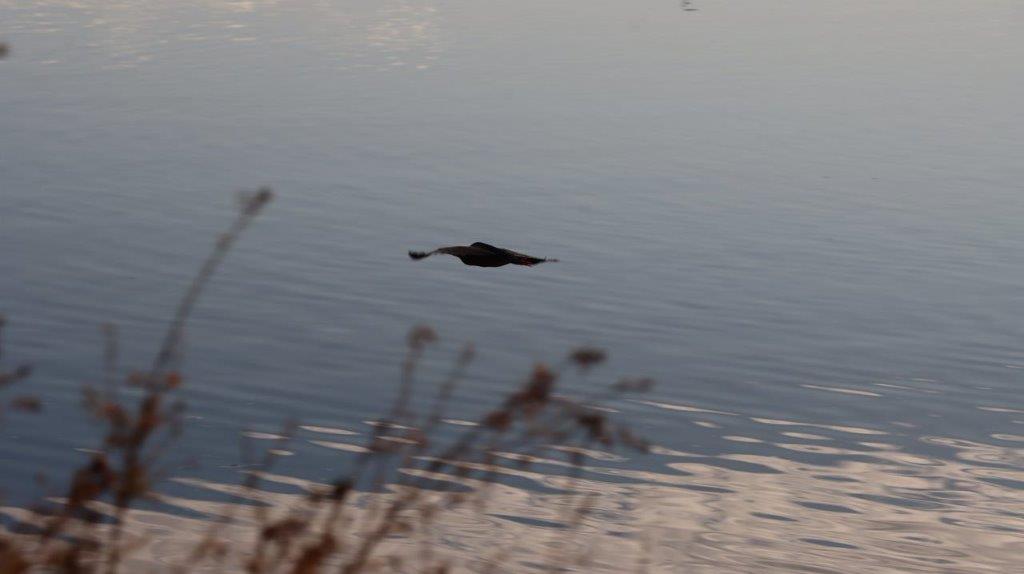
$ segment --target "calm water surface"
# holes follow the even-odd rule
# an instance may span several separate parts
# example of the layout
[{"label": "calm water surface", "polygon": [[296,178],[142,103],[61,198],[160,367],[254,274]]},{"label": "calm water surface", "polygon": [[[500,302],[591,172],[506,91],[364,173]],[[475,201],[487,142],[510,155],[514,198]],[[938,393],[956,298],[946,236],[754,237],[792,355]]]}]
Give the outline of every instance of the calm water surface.
[{"label": "calm water surface", "polygon": [[[577,393],[624,374],[650,375],[660,383],[653,395],[616,407],[661,448],[651,457],[594,461],[593,476],[610,509],[590,534],[628,545],[617,531],[632,527],[653,536],[653,569],[734,570],[1011,572],[1024,552],[1024,161],[1023,3],[1010,1],[885,0],[543,1],[398,0],[157,2],[0,0],[0,38],[13,48],[0,67],[0,309],[9,319],[4,361],[34,363],[33,391],[45,400],[44,415],[7,415],[0,424],[0,484],[8,500],[24,501],[43,492],[30,479],[39,470],[60,478],[94,444],[97,430],[79,410],[80,386],[101,379],[101,323],[118,323],[125,365],[145,365],[179,293],[233,211],[233,190],[268,183],[280,196],[231,257],[198,309],[188,334],[189,429],[181,443],[179,481],[166,488],[184,500],[208,499],[219,482],[237,482],[240,432],[273,433],[289,418],[305,424],[280,472],[297,480],[328,480],[343,454],[321,442],[362,438],[324,433],[324,426],[363,434],[394,392],[407,328],[430,323],[443,337],[424,368],[442,373],[464,341],[475,342],[479,357],[453,407],[459,418],[473,418],[515,384],[535,360],[556,361],[574,344],[609,348],[612,360],[600,373],[567,383]],[[501,514],[482,528],[470,518],[451,526],[454,539],[524,541],[545,527],[514,519],[541,509],[529,485],[549,480],[541,473],[518,479]],[[470,269],[449,258],[410,263],[404,251],[480,240],[562,260],[535,268]]]}]

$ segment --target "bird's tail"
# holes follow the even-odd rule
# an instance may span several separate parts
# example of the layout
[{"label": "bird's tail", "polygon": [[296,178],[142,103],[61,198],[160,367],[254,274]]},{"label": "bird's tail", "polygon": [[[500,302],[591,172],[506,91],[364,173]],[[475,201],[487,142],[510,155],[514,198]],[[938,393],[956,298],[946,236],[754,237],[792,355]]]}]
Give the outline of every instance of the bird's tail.
[{"label": "bird's tail", "polygon": [[408,254],[411,259],[416,260],[420,260],[432,254],[430,252],[416,251],[409,251]]},{"label": "bird's tail", "polygon": [[548,258],[542,258],[527,256],[523,256],[514,260],[513,263],[518,265],[531,266],[542,263],[549,262],[558,262],[558,259]]}]

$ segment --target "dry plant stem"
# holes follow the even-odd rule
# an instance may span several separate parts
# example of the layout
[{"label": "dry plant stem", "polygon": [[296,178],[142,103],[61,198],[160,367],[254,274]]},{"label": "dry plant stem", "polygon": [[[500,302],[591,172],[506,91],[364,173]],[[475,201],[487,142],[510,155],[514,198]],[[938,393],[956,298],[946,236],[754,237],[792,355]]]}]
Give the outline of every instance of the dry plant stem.
[{"label": "dry plant stem", "polygon": [[[256,468],[247,473],[242,488],[241,494],[256,492],[259,488],[263,474],[271,470],[278,457],[274,451],[286,445],[291,440],[296,424],[290,422],[281,434],[282,438],[275,442],[275,447],[264,451],[261,460]],[[266,535],[270,526],[268,522],[266,508],[261,505],[254,508],[254,514],[263,534]],[[263,555],[262,551],[263,545],[257,545],[254,561],[257,565],[262,563]],[[242,495],[235,495],[229,503],[229,512],[231,512],[230,508],[238,505],[233,503],[242,500]]]},{"label": "dry plant stem", "polygon": [[[218,519],[213,522],[200,544],[196,546],[183,565],[178,568],[178,572],[185,573],[200,562],[205,559],[210,549],[217,547],[218,538],[225,526],[235,521],[236,513],[241,507],[246,493],[255,492],[259,487],[263,473],[270,472],[279,457],[274,451],[281,449],[288,445],[294,436],[295,423],[287,423],[280,433],[281,438],[276,439],[273,447],[265,450],[262,454],[260,460],[251,471],[246,473],[240,491],[234,492],[224,504],[224,510]],[[266,525],[260,506],[255,511],[262,527]],[[242,443],[243,452],[248,452],[248,443]],[[260,539],[256,538],[257,550]]]},{"label": "dry plant stem", "polygon": [[147,393],[139,402],[135,419],[136,425],[126,446],[121,449],[121,465],[120,480],[115,493],[115,522],[111,527],[108,538],[106,562],[108,574],[115,574],[121,559],[120,547],[124,523],[128,508],[146,487],[144,474],[146,469],[141,460],[146,443],[160,421],[155,419],[160,413],[162,396],[171,389],[158,381],[165,370],[177,362],[180,343],[185,325],[194,307],[208,283],[240,235],[272,197],[272,192],[266,188],[262,188],[244,200],[238,216],[228,231],[219,238],[210,254],[203,263],[177,307],[145,382]]},{"label": "dry plant stem", "polygon": [[[434,474],[447,466],[457,467],[451,463],[462,459],[462,455],[470,451],[480,435],[479,429],[488,428],[488,420],[507,420],[510,425],[518,417],[523,417],[528,420],[534,418],[536,409],[544,409],[552,403],[550,393],[557,376],[541,366],[537,366],[531,379],[520,392],[512,395],[501,409],[489,415],[472,431],[468,433],[442,456],[430,460],[424,469]],[[362,541],[352,559],[339,571],[343,574],[351,574],[359,571],[364,567],[375,549],[394,527],[398,521],[399,517],[417,497],[417,490],[409,489],[400,493],[370,530],[364,536]],[[505,429],[498,427],[493,434],[491,443],[484,451],[489,457]],[[523,435],[527,440],[539,434],[535,427]],[[403,484],[408,480],[405,476],[399,476],[398,483]],[[416,365],[413,361],[408,372]],[[565,412],[571,414],[566,408]]]},{"label": "dry plant stem", "polygon": [[[393,421],[398,420],[412,424],[411,417],[407,411],[407,406],[415,384],[415,371],[419,361],[422,356],[424,340],[432,340],[433,334],[428,337],[417,337],[416,331],[423,328],[416,328],[409,336],[409,348],[402,367],[402,376],[400,389],[388,419],[378,422],[376,426],[373,441],[369,446],[372,461],[376,461],[376,470],[371,481],[371,489],[376,490],[382,489],[386,481],[388,473],[393,465],[388,464],[388,457],[392,454],[384,450],[386,436],[392,428]],[[366,513],[371,519],[367,521],[367,529],[363,536],[367,538],[372,537],[372,518],[378,514],[378,507],[380,503],[377,498],[372,498],[368,509]]]},{"label": "dry plant stem", "polygon": [[104,339],[104,361],[105,383],[106,391],[110,400],[116,400],[118,393],[117,376],[119,348],[119,338],[117,326],[111,323],[107,323],[102,326],[102,331]]},{"label": "dry plant stem", "polygon": [[378,522],[377,526],[371,529],[357,549],[352,559],[339,570],[343,574],[355,574],[364,568],[372,553],[392,529],[400,515],[416,497],[415,491],[407,491],[391,504]]},{"label": "dry plant stem", "polygon": [[245,200],[239,215],[229,230],[220,237],[209,255],[194,278],[185,294],[181,299],[151,368],[151,376],[155,376],[177,359],[182,335],[187,320],[204,289],[239,236],[272,198],[274,194],[267,188],[262,188]]},{"label": "dry plant stem", "polygon": [[445,407],[461,381],[464,377],[466,369],[473,359],[475,354],[474,348],[471,344],[467,344],[463,348],[449,376],[439,387],[431,413],[428,419],[424,434],[429,435],[431,430],[440,422],[443,416]]},{"label": "dry plant stem", "polygon": [[[415,383],[415,372],[425,344],[435,340],[433,332],[421,327],[410,333],[409,350],[403,363],[402,384],[388,419],[378,420],[366,454],[361,455],[347,481],[337,481],[335,485],[347,485],[341,496],[333,496],[324,523],[324,534],[319,541],[307,547],[303,555],[321,560],[335,550],[332,533],[343,516],[344,498],[351,486],[360,484],[363,471],[374,469],[371,487],[382,488],[389,472],[399,471],[393,485],[410,487],[398,491],[389,504],[375,498],[363,519],[366,524],[359,541],[340,571],[346,573],[360,572],[369,566],[375,551],[388,535],[406,528],[403,515],[416,507],[423,516],[431,516],[440,506],[435,503],[414,506],[423,494],[409,484],[418,473],[439,473],[449,469],[457,476],[465,477],[474,472],[474,453],[482,453],[483,483],[496,480],[498,473],[493,454],[501,447],[525,449],[528,455],[545,450],[544,440],[564,445],[577,430],[583,433],[582,442],[588,446],[593,439],[609,440],[594,429],[603,428],[603,415],[597,415],[587,406],[550,396],[551,385],[559,375],[540,366],[521,391],[512,395],[499,410],[491,413],[490,417],[511,422],[520,419],[525,423],[515,437],[507,437],[504,428],[490,428],[487,416],[438,456],[427,456],[420,465],[412,457],[424,454],[443,410],[472,355],[469,349],[463,352],[448,378],[440,385],[434,406],[422,429],[409,431],[398,448],[388,435],[398,427],[392,422],[396,417],[407,423],[415,423],[407,408]],[[590,351],[572,360],[583,366],[595,364],[604,357],[602,352]],[[574,515],[565,517],[565,524],[577,524],[585,512],[567,505],[567,511],[576,510]],[[431,568],[432,554],[421,547],[422,567]],[[574,475],[578,477],[582,467],[576,457]],[[421,517],[420,527],[426,527],[430,521]],[[486,444],[477,446],[488,435]]]},{"label": "dry plant stem", "polygon": [[[352,574],[358,572],[365,567],[366,563],[379,543],[384,539],[393,527],[398,517],[416,498],[416,491],[409,489],[399,494],[397,499],[391,503],[376,522],[376,526],[371,526],[364,536],[350,561],[341,568],[340,572],[344,574]],[[463,440],[449,450],[450,456],[456,456],[470,446],[475,440],[479,432],[470,432]],[[434,461],[427,468],[432,471],[440,470],[447,462]],[[399,482],[403,481],[404,476],[399,476]],[[368,513],[372,516],[376,512]]]},{"label": "dry plant stem", "polygon": [[[552,540],[546,566],[552,571],[570,563],[567,552],[596,497],[578,492],[584,466],[582,449],[595,445],[637,447],[638,441],[591,403],[596,399],[646,389],[645,381],[624,381],[581,402],[554,395],[556,384],[567,366],[574,362],[582,374],[605,359],[604,351],[590,348],[576,349],[555,371],[539,364],[519,388],[471,427],[457,433],[451,443],[432,444],[447,406],[473,358],[472,347],[466,347],[440,385],[426,418],[411,411],[417,371],[426,347],[437,338],[432,330],[419,326],[410,333],[399,389],[387,417],[377,420],[366,450],[328,492],[314,490],[301,506],[276,515],[261,505],[253,510],[258,532],[244,568],[254,574],[288,571],[297,574],[321,572],[333,563],[341,574],[354,574],[379,567],[407,568],[415,556],[381,556],[385,541],[394,534],[418,535],[418,569],[424,572],[447,572],[452,565],[438,554],[431,531],[439,512],[471,502],[474,511],[485,512],[489,489],[517,464],[524,468],[554,449],[569,459],[562,522],[569,530],[565,540]],[[155,469],[178,430],[175,404],[163,404],[180,379],[176,372],[186,322],[205,287],[235,240],[269,198],[262,190],[249,201],[228,232],[217,243],[180,302],[149,373],[134,378],[145,391],[133,413],[112,400],[91,405],[110,425],[104,452],[76,474],[64,512],[39,541],[76,538],[66,553],[48,552],[46,560],[67,572],[117,571],[126,550],[121,539],[128,508],[149,492]],[[268,448],[256,468],[249,471],[220,516],[177,571],[184,574],[212,555],[223,569],[230,547],[219,538],[227,524],[234,522],[247,494],[256,492],[278,456]],[[87,513],[89,504],[113,494],[115,520],[103,540],[88,539],[98,531],[91,525],[69,520],[78,513]],[[458,491],[435,497],[416,482],[424,479],[475,486],[471,498]],[[392,493],[371,497],[366,512],[347,512],[349,499],[361,484]],[[104,355],[108,381],[117,375],[116,330],[108,328]],[[478,557],[483,572],[502,570],[507,550],[490,558]],[[108,466],[106,455],[119,456],[120,467]],[[288,442],[294,428],[290,426],[276,448]],[[0,539],[0,573],[5,574],[3,561],[4,541]],[[37,554],[18,552],[32,563]]]},{"label": "dry plant stem", "polygon": [[[335,489],[324,518],[322,537],[315,544],[307,546],[302,559],[296,566],[296,573],[302,567],[308,566],[307,560],[321,559],[334,550],[336,543],[332,534],[345,518],[344,505],[350,491],[358,485],[362,479],[363,473],[378,463],[370,486],[377,488],[383,484],[387,471],[386,460],[381,460],[390,454],[382,450],[384,440],[392,428],[394,419],[408,419],[406,409],[414,384],[415,369],[422,354],[424,345],[435,340],[436,336],[430,328],[418,327],[413,329],[408,338],[409,348],[402,366],[402,383],[391,409],[390,414],[387,418],[376,421],[366,452],[361,454],[347,478],[343,478],[335,480]],[[378,514],[378,502],[372,498],[371,505],[366,514],[371,518]],[[363,559],[353,572],[357,571],[369,557],[372,547]],[[374,531],[367,529],[364,540],[370,539]]]},{"label": "dry plant stem", "polygon": [[[411,468],[414,456],[422,454],[428,446],[428,442],[439,422],[445,406],[464,374],[466,368],[473,358],[473,349],[468,344],[460,354],[452,370],[439,387],[431,415],[424,422],[423,428],[415,432],[415,443],[412,448],[402,448],[403,455],[399,464],[393,466],[397,469]],[[419,362],[422,357],[422,347],[416,344],[418,337],[412,336],[410,340],[410,351],[403,369],[403,374],[410,382],[410,386],[404,387],[398,398],[399,401],[407,401],[411,392],[413,378]],[[386,472],[385,461],[381,461],[380,467],[381,471],[374,480],[373,487],[378,490],[383,487]],[[394,481],[398,485],[406,485],[410,479],[408,474],[398,474]],[[376,501],[373,499],[371,509],[370,516],[375,515]],[[408,415],[407,419],[411,424],[415,424],[414,417]]]}]

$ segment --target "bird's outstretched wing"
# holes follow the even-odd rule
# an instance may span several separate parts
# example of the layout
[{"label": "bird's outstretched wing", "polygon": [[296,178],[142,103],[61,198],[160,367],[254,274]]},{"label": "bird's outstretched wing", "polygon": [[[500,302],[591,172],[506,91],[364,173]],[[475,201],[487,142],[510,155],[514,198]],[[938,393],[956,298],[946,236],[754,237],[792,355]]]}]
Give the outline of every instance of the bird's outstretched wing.
[{"label": "bird's outstretched wing", "polygon": [[481,242],[474,242],[472,247],[484,250],[509,258],[510,262],[517,265],[521,265],[530,266],[545,262],[554,262],[558,260],[554,259],[550,259],[534,257],[529,255],[513,251],[508,249],[500,248]]},{"label": "bird's outstretched wing", "polygon": [[470,246],[480,249],[492,252],[493,253],[501,255],[506,255],[511,253],[515,253],[507,249],[499,248],[483,242],[475,242]]},{"label": "bird's outstretched wing", "polygon": [[425,251],[414,251],[410,250],[408,253],[413,260],[419,260],[435,254],[447,254],[456,256],[460,256],[466,254],[467,247],[463,246],[450,246],[448,247],[441,247],[432,251],[427,252]]}]

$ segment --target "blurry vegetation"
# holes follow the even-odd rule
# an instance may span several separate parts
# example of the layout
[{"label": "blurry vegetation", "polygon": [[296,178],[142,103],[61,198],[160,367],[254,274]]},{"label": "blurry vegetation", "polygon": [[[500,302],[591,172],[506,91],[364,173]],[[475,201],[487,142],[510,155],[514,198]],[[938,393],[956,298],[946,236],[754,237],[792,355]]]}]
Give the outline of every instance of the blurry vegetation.
[{"label": "blurry vegetation", "polygon": [[[4,352],[3,347],[4,337],[5,317],[0,314],[0,393],[20,382],[29,378],[32,372],[31,366],[24,364],[15,367],[9,371],[4,368]],[[37,412],[41,410],[42,405],[39,399],[30,395],[20,395],[5,400],[2,394],[0,394],[0,421],[4,415],[5,411],[20,411]]]},{"label": "blurry vegetation", "polygon": [[[205,565],[254,573],[287,572],[305,574],[329,570],[344,573],[410,570],[441,573],[453,567],[437,548],[426,547],[408,556],[382,553],[384,541],[426,529],[444,518],[444,513],[467,506],[483,512],[489,488],[506,468],[527,468],[540,454],[567,457],[566,478],[573,483],[583,471],[583,455],[589,448],[647,450],[647,444],[611,418],[600,403],[623,394],[648,391],[650,379],[624,380],[601,388],[595,395],[579,402],[554,393],[566,368],[589,372],[607,358],[601,349],[582,348],[571,351],[559,366],[535,365],[519,387],[452,439],[438,431],[447,406],[475,355],[472,346],[465,346],[447,376],[436,384],[436,394],[423,413],[417,413],[410,401],[418,383],[418,364],[438,337],[428,326],[410,330],[397,395],[350,466],[326,487],[310,492],[300,507],[281,509],[225,503],[226,510],[174,571],[185,573]],[[167,448],[184,429],[183,404],[176,392],[184,381],[179,371],[181,342],[186,323],[199,297],[236,240],[274,196],[266,187],[241,196],[239,213],[231,227],[218,240],[181,299],[150,368],[119,377],[116,328],[105,325],[107,383],[101,388],[86,387],[84,405],[105,429],[103,441],[84,464],[73,473],[61,499],[41,502],[22,526],[0,534],[0,574],[45,571],[73,573],[117,573],[138,543],[125,542],[130,510],[155,494]],[[263,453],[255,470],[245,474],[239,500],[261,488],[261,477],[273,467],[281,443]],[[592,494],[574,498],[563,521],[567,540],[593,504]],[[247,548],[226,542],[224,530],[239,519],[258,526]],[[570,557],[567,549],[554,542],[546,559],[549,570],[558,570],[586,557]],[[32,369],[21,365],[10,371],[0,370],[0,392],[28,377]],[[7,409],[38,410],[40,403],[27,395],[3,402]],[[354,509],[354,492],[389,492],[364,508]],[[469,492],[451,488],[454,482],[479,485]]]}]

